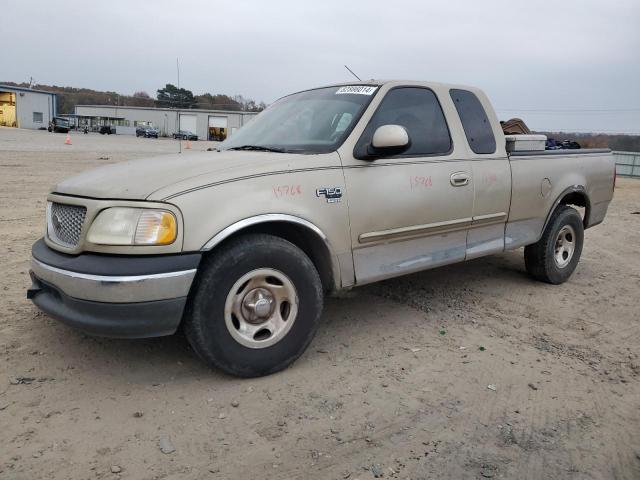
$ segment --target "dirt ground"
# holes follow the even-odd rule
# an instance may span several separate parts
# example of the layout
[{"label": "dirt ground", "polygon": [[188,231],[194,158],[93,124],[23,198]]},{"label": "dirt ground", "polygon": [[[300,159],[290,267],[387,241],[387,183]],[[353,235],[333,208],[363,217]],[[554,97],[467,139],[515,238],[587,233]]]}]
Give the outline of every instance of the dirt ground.
[{"label": "dirt ground", "polygon": [[[45,200],[49,186],[66,176],[105,163],[176,151],[177,141],[72,134],[73,146],[63,146],[64,135],[0,128],[0,231],[4,246],[0,251],[3,269],[0,317],[0,479],[368,479],[372,478],[431,479],[640,479],[640,214],[640,180],[620,179],[605,224],[587,231],[582,260],[570,281],[558,287],[536,282],[526,276],[520,250],[360,288],[326,302],[323,326],[308,351],[288,370],[266,378],[240,380],[209,369],[196,359],[182,336],[132,341],[91,338],[49,319],[26,300],[30,246],[43,233]],[[194,149],[203,150],[210,144],[194,141]]]}]

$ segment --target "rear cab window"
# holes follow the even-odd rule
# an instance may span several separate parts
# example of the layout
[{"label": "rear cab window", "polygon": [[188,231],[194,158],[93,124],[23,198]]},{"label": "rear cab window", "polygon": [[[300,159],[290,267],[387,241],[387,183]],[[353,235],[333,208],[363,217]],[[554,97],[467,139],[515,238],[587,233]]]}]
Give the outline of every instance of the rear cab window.
[{"label": "rear cab window", "polygon": [[443,112],[436,95],[432,90],[422,87],[397,87],[392,89],[387,93],[365,129],[354,150],[354,157],[364,159],[367,155],[367,147],[371,142],[375,131],[378,127],[389,124],[400,125],[407,130],[411,143],[410,148],[396,157],[412,157],[446,155],[452,151],[452,142],[448,126]]},{"label": "rear cab window", "polygon": [[459,115],[469,146],[475,154],[491,154],[496,152],[496,143],[491,124],[481,103],[475,94],[469,91],[460,89],[451,89],[449,93]]}]

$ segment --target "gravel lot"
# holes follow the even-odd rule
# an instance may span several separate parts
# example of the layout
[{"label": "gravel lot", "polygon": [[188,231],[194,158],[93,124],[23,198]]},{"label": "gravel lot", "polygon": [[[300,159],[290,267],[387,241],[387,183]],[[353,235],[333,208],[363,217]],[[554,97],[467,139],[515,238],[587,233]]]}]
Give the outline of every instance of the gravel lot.
[{"label": "gravel lot", "polygon": [[[196,359],[182,336],[136,341],[91,338],[50,320],[25,299],[31,245],[43,232],[45,196],[50,185],[64,177],[101,164],[177,151],[177,141],[128,137],[72,134],[73,146],[63,145],[65,135],[0,128],[0,226],[5,246],[0,252],[3,271],[0,323],[0,479],[134,479],[269,478],[367,479],[371,478],[640,479],[640,254],[640,180],[619,179],[615,197],[604,224],[588,231],[581,263],[570,281],[558,287],[534,282],[525,275],[521,250],[364,287],[327,301],[323,325],[307,353],[288,370],[266,378],[239,380],[208,369]],[[205,150],[209,142],[193,142],[194,150]]]}]

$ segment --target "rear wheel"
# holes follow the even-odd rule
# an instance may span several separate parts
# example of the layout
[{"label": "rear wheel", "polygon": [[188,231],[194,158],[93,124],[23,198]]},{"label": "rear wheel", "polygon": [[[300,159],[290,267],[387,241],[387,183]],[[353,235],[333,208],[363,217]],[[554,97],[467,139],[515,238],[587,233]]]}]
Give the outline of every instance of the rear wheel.
[{"label": "rear wheel", "polygon": [[297,247],[284,239],[269,235],[248,235],[232,242],[204,261],[186,311],[185,322],[185,333],[194,350],[209,364],[233,375],[248,377],[266,375],[286,368],[304,352],[318,328],[323,304],[323,291],[318,273],[310,259]]},{"label": "rear wheel", "polygon": [[528,273],[538,280],[553,284],[559,284],[564,282],[572,275],[580,259],[584,238],[584,230],[581,216],[574,208],[564,205],[560,205],[554,211],[540,240],[536,243],[525,247],[525,263]]}]

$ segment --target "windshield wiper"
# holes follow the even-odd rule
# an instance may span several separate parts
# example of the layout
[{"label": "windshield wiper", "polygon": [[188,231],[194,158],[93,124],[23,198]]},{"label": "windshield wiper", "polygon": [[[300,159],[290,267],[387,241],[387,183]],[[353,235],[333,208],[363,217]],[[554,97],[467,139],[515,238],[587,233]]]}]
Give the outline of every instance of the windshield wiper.
[{"label": "windshield wiper", "polygon": [[281,148],[269,147],[257,145],[241,145],[243,146],[232,147],[227,150],[240,150],[261,151],[284,153],[285,149]]}]

